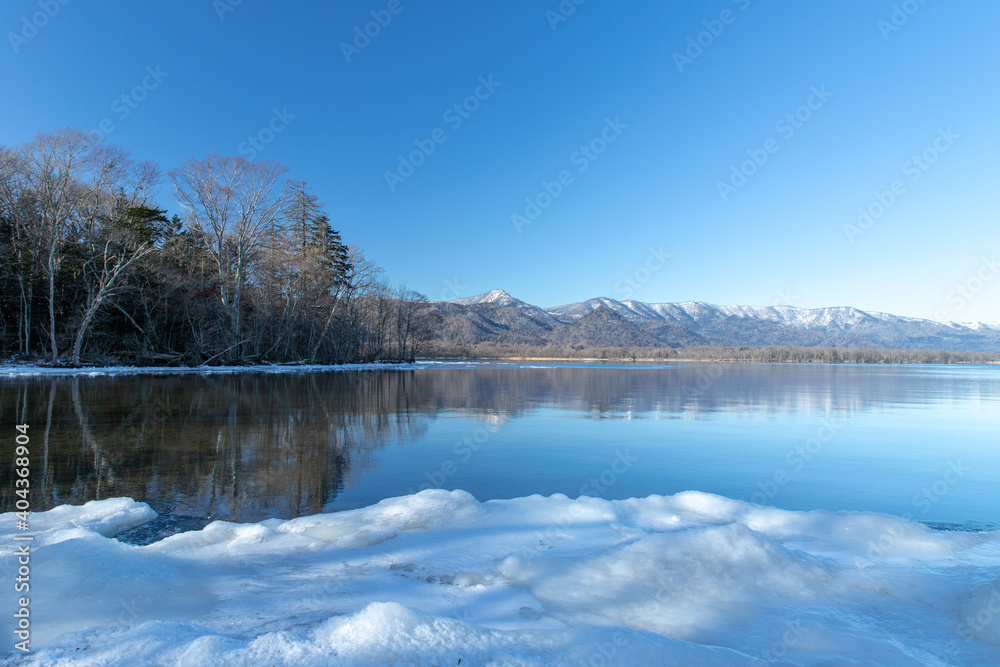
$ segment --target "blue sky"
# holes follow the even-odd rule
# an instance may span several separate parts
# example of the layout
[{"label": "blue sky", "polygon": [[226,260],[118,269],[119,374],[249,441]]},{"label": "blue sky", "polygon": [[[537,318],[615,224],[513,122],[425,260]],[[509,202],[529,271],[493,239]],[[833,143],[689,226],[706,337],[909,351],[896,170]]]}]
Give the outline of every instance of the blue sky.
[{"label": "blue sky", "polygon": [[[1000,44],[995,37],[1000,5],[984,0],[964,2],[855,0],[819,3],[714,0],[710,2],[528,2],[478,3],[384,0],[342,3],[203,0],[168,3],[61,0],[6,0],[0,9],[4,103],[0,108],[0,143],[15,144],[61,126],[110,130],[106,138],[169,170],[186,157],[213,152],[280,161],[314,188],[346,242],[359,244],[391,277],[438,300],[501,288],[526,301],[547,307],[598,296],[654,302],[700,300],[725,304],[823,306],[843,305],[937,319],[1000,321],[1000,191],[996,156],[1000,153]],[[179,213],[166,183],[161,205]]]}]

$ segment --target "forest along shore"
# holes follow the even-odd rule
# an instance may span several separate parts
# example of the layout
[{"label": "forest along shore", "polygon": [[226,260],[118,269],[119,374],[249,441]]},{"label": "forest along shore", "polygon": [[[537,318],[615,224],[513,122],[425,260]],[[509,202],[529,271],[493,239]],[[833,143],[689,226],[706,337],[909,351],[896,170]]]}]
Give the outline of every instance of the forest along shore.
[{"label": "forest along shore", "polygon": [[[306,182],[284,179],[287,168],[279,163],[210,154],[202,158],[188,158],[164,174],[155,162],[134,160],[127,150],[78,129],[62,128],[13,147],[0,146],[0,355],[21,360],[45,359],[53,365],[114,364],[186,366],[300,361],[327,363],[412,359],[427,336],[426,298],[403,285],[391,285],[385,273],[356,246],[345,243]],[[159,207],[158,192],[169,182],[179,215]]]},{"label": "forest along shore", "polygon": [[771,346],[761,347],[720,347],[642,348],[547,346],[448,345],[435,342],[428,344],[419,359],[432,359],[538,361],[645,362],[685,361],[694,362],[813,363],[912,364],[1000,364],[1000,353],[964,352],[925,350],[892,350],[849,348]]}]

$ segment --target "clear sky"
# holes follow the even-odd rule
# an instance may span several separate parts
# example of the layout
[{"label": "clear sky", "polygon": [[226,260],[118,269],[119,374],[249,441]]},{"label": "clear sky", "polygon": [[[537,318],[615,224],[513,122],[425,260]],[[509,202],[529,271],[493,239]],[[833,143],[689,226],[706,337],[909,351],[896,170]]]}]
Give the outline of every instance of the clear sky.
[{"label": "clear sky", "polygon": [[[186,157],[213,152],[280,161],[314,188],[346,242],[358,244],[397,281],[439,300],[501,289],[536,305],[553,306],[599,296],[655,302],[697,300],[724,304],[822,306],[843,305],[937,319],[1000,321],[1000,167],[1000,39],[1000,4],[987,0],[848,0],[825,2],[718,0],[700,2],[557,0],[486,2],[383,0],[344,2],[5,0],[0,7],[3,103],[0,107],[0,143],[13,144],[65,125],[104,132],[110,140],[169,170]],[[165,184],[161,205],[179,213]]]}]

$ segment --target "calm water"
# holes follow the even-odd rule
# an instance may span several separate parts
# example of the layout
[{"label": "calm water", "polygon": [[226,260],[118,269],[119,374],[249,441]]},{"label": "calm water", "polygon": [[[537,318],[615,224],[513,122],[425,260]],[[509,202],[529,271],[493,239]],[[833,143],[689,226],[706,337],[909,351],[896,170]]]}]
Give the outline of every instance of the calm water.
[{"label": "calm water", "polygon": [[[790,509],[872,510],[907,516],[934,524],[981,528],[1000,523],[1000,367],[699,364],[610,366],[561,364],[535,365],[443,365],[431,369],[267,375],[0,378],[0,415],[13,440],[13,423],[31,424],[34,510],[120,495],[145,501],[163,515],[159,529],[167,532],[202,525],[207,518],[252,521],[357,507],[432,486],[467,490],[481,500],[556,493],[622,498],[698,490]],[[13,508],[11,469],[0,470],[0,495],[5,512]]]}]

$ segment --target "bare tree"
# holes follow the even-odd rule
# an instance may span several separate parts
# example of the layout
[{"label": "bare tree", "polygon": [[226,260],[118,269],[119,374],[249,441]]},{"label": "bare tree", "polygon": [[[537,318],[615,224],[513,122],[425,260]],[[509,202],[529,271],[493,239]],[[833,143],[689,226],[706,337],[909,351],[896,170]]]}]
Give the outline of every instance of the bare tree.
[{"label": "bare tree", "polygon": [[426,335],[427,305],[428,301],[426,296],[419,292],[407,288],[405,284],[401,284],[395,290],[393,296],[395,309],[394,318],[395,358],[403,360],[411,359],[415,355],[420,343]]},{"label": "bare tree", "polygon": [[[364,256],[362,249],[352,243],[349,247],[349,262],[352,269],[351,280],[345,292],[343,301],[347,311],[343,313],[345,328],[344,335],[346,339],[341,347],[340,359],[358,358],[369,360],[379,358],[380,350],[384,345],[383,331],[384,315],[387,309],[390,291],[382,268]],[[333,310],[329,315],[332,321]]]},{"label": "bare tree", "polygon": [[[97,310],[121,277],[123,268],[133,261],[132,252],[103,238],[112,215],[109,207],[143,199],[158,179],[158,170],[150,163],[135,164],[125,149],[104,144],[95,135],[65,127],[52,133],[41,133],[15,151],[5,154],[3,171],[17,170],[15,179],[6,173],[2,179],[5,183],[0,194],[14,218],[19,251],[32,256],[47,284],[49,350],[52,362],[59,361],[59,327],[57,323],[57,279],[69,247],[75,246],[82,250],[84,267],[95,259],[86,251],[99,249],[97,263],[103,267],[97,271],[84,271],[82,286],[91,294],[73,338],[73,362],[78,363],[82,342]],[[30,288],[21,270],[22,311],[26,316],[24,341],[30,347]],[[95,277],[97,288],[87,281]]]},{"label": "bare tree", "polygon": [[253,262],[268,236],[279,222],[285,206],[286,188],[279,185],[278,179],[287,169],[281,164],[267,161],[251,162],[239,157],[227,157],[211,154],[200,160],[190,158],[170,173],[178,203],[186,210],[188,225],[206,238],[208,251],[217,269],[221,301],[229,317],[232,356],[240,357],[242,294]]},{"label": "bare tree", "polygon": [[101,177],[84,202],[83,223],[80,236],[85,252],[81,273],[86,296],[81,319],[74,336],[71,354],[71,364],[79,365],[83,343],[96,314],[122,287],[122,278],[129,267],[152,250],[152,239],[145,237],[135,211],[144,210],[160,180],[160,171],[152,162],[134,163],[123,149],[116,148],[98,153],[99,168],[95,172]]},{"label": "bare tree", "polygon": [[56,302],[56,286],[57,274],[64,258],[63,250],[78,223],[81,204],[91,187],[99,187],[102,145],[94,135],[70,128],[64,128],[49,134],[41,133],[20,149],[21,172],[24,179],[24,189],[31,192],[35,202],[34,212],[37,217],[25,225],[26,232],[35,238],[33,244],[40,250],[39,264],[47,282],[49,319],[49,344],[52,363],[57,362],[59,357],[57,333]]},{"label": "bare tree", "polygon": [[12,278],[17,284],[19,295],[18,312],[18,351],[22,354],[29,354],[31,346],[32,305],[34,301],[34,289],[38,266],[39,247],[31,245],[40,241],[41,235],[30,231],[39,227],[36,220],[37,212],[33,197],[26,187],[23,160],[18,150],[0,146],[0,215],[5,225],[5,236],[9,233],[9,246],[4,249],[6,278]]}]

